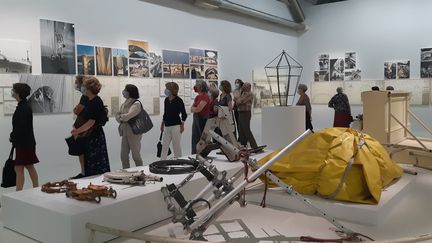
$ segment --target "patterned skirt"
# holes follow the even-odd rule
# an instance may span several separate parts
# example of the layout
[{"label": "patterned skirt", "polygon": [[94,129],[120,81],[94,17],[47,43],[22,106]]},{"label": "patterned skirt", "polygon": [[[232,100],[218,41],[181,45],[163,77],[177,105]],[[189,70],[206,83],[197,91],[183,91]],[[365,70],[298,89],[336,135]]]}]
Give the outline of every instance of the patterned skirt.
[{"label": "patterned skirt", "polygon": [[104,132],[102,128],[96,128],[88,138],[88,144],[87,149],[84,154],[85,166],[85,176],[89,176],[102,174],[110,171],[110,167],[107,149],[106,141]]}]

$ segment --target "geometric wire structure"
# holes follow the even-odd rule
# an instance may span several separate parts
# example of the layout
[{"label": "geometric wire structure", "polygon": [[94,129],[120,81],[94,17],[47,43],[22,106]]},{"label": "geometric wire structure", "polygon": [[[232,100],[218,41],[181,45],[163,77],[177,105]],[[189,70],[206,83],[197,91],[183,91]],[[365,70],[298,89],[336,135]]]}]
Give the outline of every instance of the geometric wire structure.
[{"label": "geometric wire structure", "polygon": [[[273,102],[275,106],[287,106],[293,104],[297,89],[301,76],[303,69],[302,65],[293,58],[283,50],[281,54],[280,54],[269,63],[265,67],[265,71],[272,95]],[[277,89],[277,93],[272,90]],[[273,85],[277,85],[276,87],[272,87]]]}]

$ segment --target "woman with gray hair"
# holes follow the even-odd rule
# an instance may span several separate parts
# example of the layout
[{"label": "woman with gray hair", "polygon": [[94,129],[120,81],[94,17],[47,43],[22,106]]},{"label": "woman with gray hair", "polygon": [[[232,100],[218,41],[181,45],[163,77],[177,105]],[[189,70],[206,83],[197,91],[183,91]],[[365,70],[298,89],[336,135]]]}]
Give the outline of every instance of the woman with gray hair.
[{"label": "woman with gray hair", "polygon": [[193,104],[191,108],[191,113],[193,113],[192,137],[192,154],[196,154],[196,146],[200,140],[202,132],[204,129],[206,123],[209,116],[210,110],[210,99],[208,93],[208,87],[205,81],[201,80],[197,80],[195,86],[193,87],[194,91],[199,94],[195,98]]},{"label": "woman with gray hair", "polygon": [[306,108],[306,117],[305,115],[306,121],[306,130],[309,129],[312,131],[313,131],[313,127],[311,121],[311,112],[312,110],[309,97],[307,96],[305,92],[307,91],[308,87],[304,84],[299,84],[298,87],[297,94],[301,95],[300,96],[298,101],[296,105],[299,106],[305,106]]},{"label": "woman with gray hair", "polygon": [[343,89],[340,87],[336,88],[337,93],[331,99],[328,104],[328,107],[332,108],[335,110],[333,127],[345,127],[349,128],[350,124],[353,120],[351,114],[350,106],[349,101],[347,95],[343,93]]}]

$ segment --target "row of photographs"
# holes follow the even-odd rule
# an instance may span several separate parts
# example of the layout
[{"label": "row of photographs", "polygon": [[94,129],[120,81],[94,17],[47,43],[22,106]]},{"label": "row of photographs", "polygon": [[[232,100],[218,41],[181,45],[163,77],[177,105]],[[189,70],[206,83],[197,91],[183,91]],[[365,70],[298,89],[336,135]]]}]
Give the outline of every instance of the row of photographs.
[{"label": "row of photographs", "polygon": [[330,54],[322,54],[318,56],[319,62],[319,71],[314,71],[314,82],[327,81],[342,81],[346,80],[348,81],[357,80],[361,80],[361,71],[358,67],[357,60],[357,52],[345,52],[345,58],[334,58],[330,59]]},{"label": "row of photographs", "polygon": [[384,77],[386,80],[397,79],[409,79],[410,77],[410,61],[408,60],[409,61],[385,62],[384,65]]},{"label": "row of photographs", "polygon": [[[164,50],[159,54],[149,51],[149,42],[134,40],[128,40],[128,49],[120,49],[87,45],[75,44],[75,24],[42,19],[40,23],[41,61],[43,74],[69,74],[115,76],[167,78],[204,79],[214,80],[218,79],[218,52],[213,50],[205,50],[192,48],[187,52]],[[2,39],[0,43],[0,73],[32,73],[31,46],[30,41],[22,41]]]}]

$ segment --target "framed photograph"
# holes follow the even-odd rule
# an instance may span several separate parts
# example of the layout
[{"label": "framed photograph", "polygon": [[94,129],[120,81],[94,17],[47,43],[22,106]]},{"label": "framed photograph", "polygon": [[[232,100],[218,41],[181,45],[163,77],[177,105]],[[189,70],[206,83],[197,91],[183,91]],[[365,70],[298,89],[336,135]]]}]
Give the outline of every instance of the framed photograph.
[{"label": "framed photograph", "polygon": [[205,72],[204,65],[191,64],[191,69],[190,73],[191,75],[191,79],[204,79],[205,77]]},{"label": "framed photograph", "polygon": [[190,48],[189,50],[190,60],[190,64],[198,64],[196,65],[204,64],[205,62],[205,50],[199,49]]},{"label": "framed photograph", "polygon": [[148,59],[149,55],[149,43],[145,41],[135,40],[128,40],[128,46],[129,58],[140,59]]},{"label": "framed photograph", "polygon": [[208,65],[218,65],[218,52],[213,50],[205,50],[205,64]]},{"label": "framed photograph", "polygon": [[218,80],[219,76],[218,78],[218,70],[217,66],[207,66],[206,64],[205,69],[205,79],[210,80]]},{"label": "framed photograph", "polygon": [[95,75],[95,50],[94,46],[82,45],[77,44],[77,74],[80,75]]},{"label": "framed photograph", "polygon": [[12,97],[12,87],[3,87],[3,101],[16,101],[16,99]]},{"label": "framed photograph", "polygon": [[410,61],[399,61],[397,64],[397,78],[400,79],[409,79],[410,77]]},{"label": "framed photograph", "polygon": [[357,81],[361,80],[361,70],[357,69],[358,70],[345,70],[345,81]]},{"label": "framed photograph", "polygon": [[163,65],[162,56],[159,54],[152,52],[150,52],[149,57],[149,64],[150,76],[154,78],[161,78],[163,75]]},{"label": "framed photograph", "polygon": [[0,73],[32,73],[31,48],[31,42],[28,41],[18,40],[0,39]]},{"label": "framed photograph", "polygon": [[128,51],[125,49],[112,49],[113,55],[113,70],[114,76],[128,76],[129,69],[128,64]]},{"label": "framed photograph", "polygon": [[329,71],[329,65],[330,67],[329,59],[319,59],[319,67],[320,71]]},{"label": "framed photograph", "polygon": [[330,81],[343,81],[344,79],[344,60],[343,58],[339,58],[337,59],[330,59]]},{"label": "framed photograph", "polygon": [[329,81],[329,71],[315,71],[314,74],[314,81],[316,82]]},{"label": "framed photograph", "polygon": [[357,67],[357,53],[355,52],[348,52],[346,53],[345,54],[345,69],[356,69]]},{"label": "framed photograph", "polygon": [[421,62],[431,62],[432,60],[432,48],[422,48],[421,51]]},{"label": "framed photograph", "polygon": [[129,65],[130,77],[149,77],[148,59],[135,59],[129,58]]},{"label": "framed photograph", "polygon": [[171,78],[190,79],[189,53],[187,52],[173,51],[168,50],[164,50],[162,51],[163,63],[163,77],[166,78]]},{"label": "framed photograph", "polygon": [[101,47],[96,47],[96,65],[97,75],[108,76],[112,76],[113,73],[112,68],[112,50],[111,48]]},{"label": "framed photograph", "polygon": [[395,62],[385,62],[384,65],[384,78],[387,80],[396,79],[396,75],[397,63]]},{"label": "framed photograph", "polygon": [[421,78],[431,78],[432,76],[432,61],[427,61],[425,62],[421,62],[421,71],[420,69]]}]

